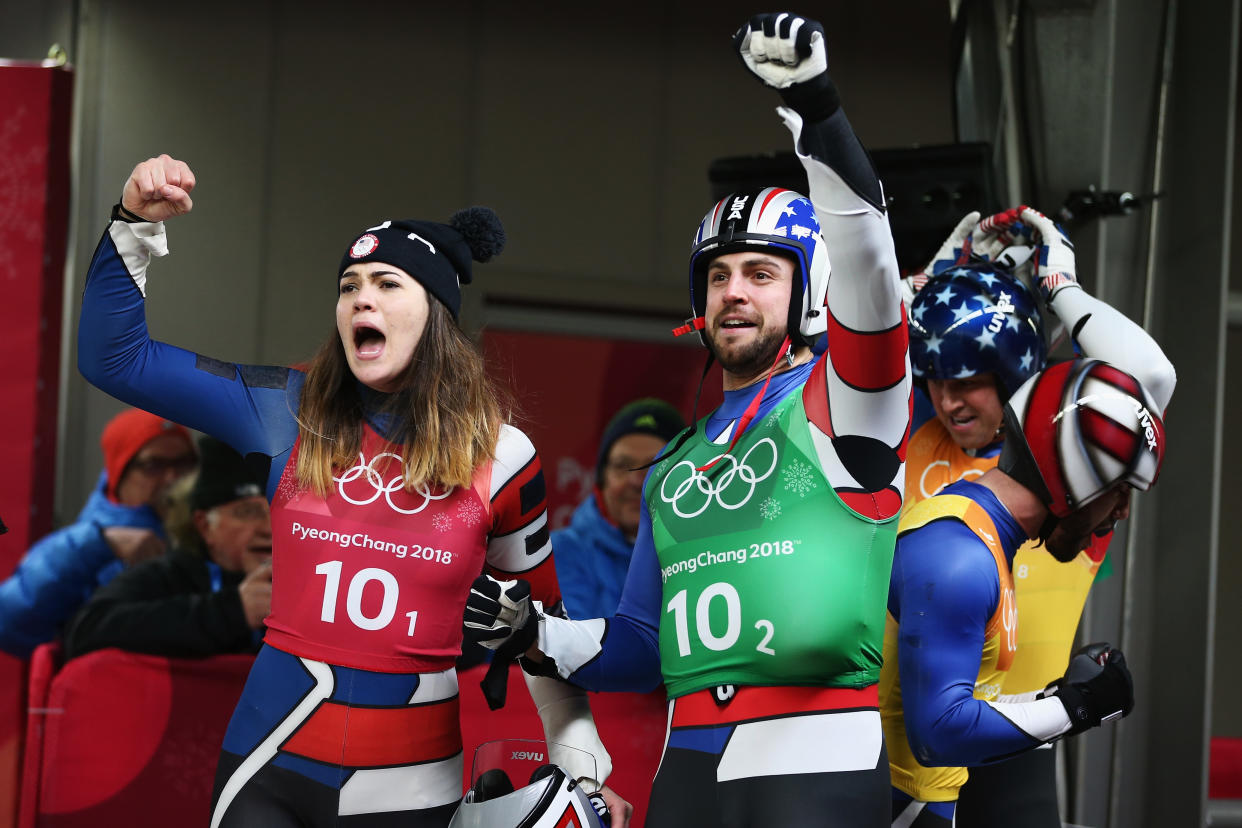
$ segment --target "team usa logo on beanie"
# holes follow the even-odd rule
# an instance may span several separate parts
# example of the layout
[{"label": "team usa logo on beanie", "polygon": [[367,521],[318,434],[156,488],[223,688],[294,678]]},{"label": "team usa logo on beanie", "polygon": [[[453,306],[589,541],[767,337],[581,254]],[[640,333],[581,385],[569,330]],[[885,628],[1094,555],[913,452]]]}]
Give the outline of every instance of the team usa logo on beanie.
[{"label": "team usa logo on beanie", "polygon": [[357,239],[351,247],[349,253],[352,258],[357,259],[363,258],[373,253],[379,247],[379,241],[377,237],[371,233],[367,233]]}]

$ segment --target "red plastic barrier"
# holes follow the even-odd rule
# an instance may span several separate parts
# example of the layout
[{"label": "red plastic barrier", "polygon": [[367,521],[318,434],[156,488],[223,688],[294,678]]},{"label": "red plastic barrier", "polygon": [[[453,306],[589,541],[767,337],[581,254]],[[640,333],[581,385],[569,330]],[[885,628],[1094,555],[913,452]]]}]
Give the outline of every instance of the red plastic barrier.
[{"label": "red plastic barrier", "polygon": [[[67,221],[69,205],[70,149],[73,76],[70,68],[0,59],[0,109],[5,115],[0,134],[0,262],[0,284],[21,289],[22,301],[0,304],[0,365],[0,398],[5,402],[0,408],[0,461],[6,473],[0,478],[0,518],[9,530],[0,537],[0,579],[9,575],[32,543],[53,529],[61,327]],[[0,655],[0,828],[11,828],[16,818],[19,781],[18,749],[22,739],[23,695],[26,674],[24,662]]]},{"label": "red plastic barrier", "polygon": [[254,658],[248,655],[229,655],[200,660],[172,659],[105,649],[71,661],[56,674],[57,645],[45,645],[36,651],[32,664],[19,828],[70,828],[105,825],[164,826],[171,824],[205,825],[208,821],[216,761],[225,730]]},{"label": "red plastic barrier", "polygon": [[[611,756],[614,770],[607,784],[635,807],[631,828],[642,828],[653,778],[658,767],[664,739],[667,717],[664,693],[660,690],[652,694],[618,693],[590,694],[591,707],[601,737]],[[481,743],[496,739],[543,738],[542,727],[517,666],[510,670],[507,705],[499,711],[489,711],[479,686],[487,665],[481,665],[462,672],[459,677],[465,768],[464,786],[468,784],[474,749]]]},{"label": "red plastic barrier", "polygon": [[1210,746],[1209,799],[1242,799],[1242,738],[1211,738]]}]

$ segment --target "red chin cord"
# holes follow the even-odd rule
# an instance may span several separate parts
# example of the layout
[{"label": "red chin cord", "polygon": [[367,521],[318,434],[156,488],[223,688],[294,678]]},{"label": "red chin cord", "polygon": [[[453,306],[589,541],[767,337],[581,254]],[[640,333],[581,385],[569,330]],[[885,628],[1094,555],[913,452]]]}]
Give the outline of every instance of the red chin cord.
[{"label": "red chin cord", "polygon": [[[791,344],[791,339],[787,334],[778,350],[778,354],[768,371],[763,386],[753,398],[745,411],[735,426],[733,436],[725,455],[730,454],[742,434],[752,421],[760,406],[776,367],[788,355]],[[721,455],[706,465],[696,468],[696,471],[703,472],[713,467],[724,455]]]}]

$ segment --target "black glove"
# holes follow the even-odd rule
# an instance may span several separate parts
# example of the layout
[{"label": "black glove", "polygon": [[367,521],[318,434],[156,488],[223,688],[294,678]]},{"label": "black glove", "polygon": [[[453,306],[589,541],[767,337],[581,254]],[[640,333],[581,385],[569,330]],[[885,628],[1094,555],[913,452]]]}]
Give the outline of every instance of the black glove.
[{"label": "black glove", "polygon": [[499,581],[483,573],[472,584],[465,608],[463,633],[466,640],[476,642],[496,652],[481,684],[485,698],[492,710],[504,706],[507,688],[508,665],[523,655],[538,638],[538,611],[532,602],[529,583],[521,579]]},{"label": "black glove", "polygon": [[528,645],[534,641],[536,619],[532,611],[530,584],[522,579],[499,581],[485,574],[477,577],[471,587],[464,613],[464,635],[467,640],[476,642],[489,649],[498,650],[519,633],[523,633]]},{"label": "black glove", "polygon": [[1065,675],[1048,686],[1042,695],[1046,697],[1055,695],[1063,704],[1072,724],[1068,735],[1076,734],[1110,720],[1128,715],[1134,708],[1134,693],[1132,677],[1126,666],[1123,653],[1105,643],[1093,643],[1081,648],[1072,656]]},{"label": "black glove", "polygon": [[747,68],[765,84],[778,90],[787,105],[809,122],[821,121],[834,113],[840,106],[839,95],[828,73],[823,29],[820,23],[789,13],[755,15],[734,34],[733,43]]}]

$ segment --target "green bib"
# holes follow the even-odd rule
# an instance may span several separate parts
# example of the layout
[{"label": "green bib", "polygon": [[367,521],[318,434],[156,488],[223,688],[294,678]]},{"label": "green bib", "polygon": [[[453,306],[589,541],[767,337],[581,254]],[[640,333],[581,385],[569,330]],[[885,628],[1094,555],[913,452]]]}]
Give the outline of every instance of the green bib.
[{"label": "green bib", "polygon": [[[654,469],[645,492],[662,577],[663,609],[659,630],[662,671],[670,698],[721,684],[774,685],[868,686],[878,680],[890,573],[896,534],[896,518],[874,522],[846,508],[828,483],[814,448],[800,389],[792,393],[762,420],[753,422],[728,455],[727,444],[712,444],[702,437],[706,419],[678,453],[661,461]],[[717,460],[706,472],[695,470]]]}]

